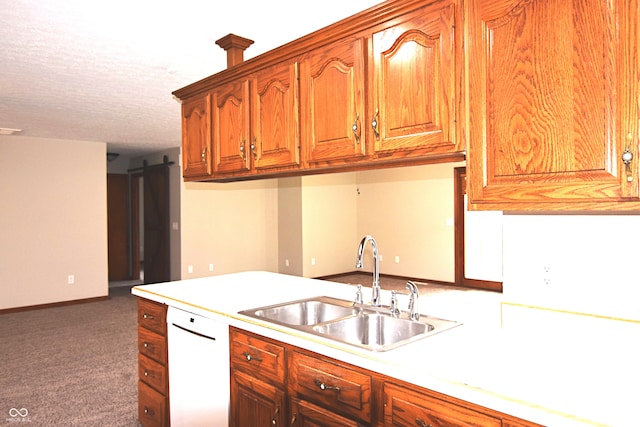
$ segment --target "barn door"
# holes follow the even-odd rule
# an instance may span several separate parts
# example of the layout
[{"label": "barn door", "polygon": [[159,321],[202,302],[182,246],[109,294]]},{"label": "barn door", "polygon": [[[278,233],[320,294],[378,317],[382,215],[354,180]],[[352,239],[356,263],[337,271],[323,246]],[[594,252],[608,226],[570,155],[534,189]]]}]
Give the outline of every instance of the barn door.
[{"label": "barn door", "polygon": [[170,253],[169,230],[169,166],[164,165],[155,167],[145,168],[143,173],[144,191],[144,279],[145,284],[170,281]]}]

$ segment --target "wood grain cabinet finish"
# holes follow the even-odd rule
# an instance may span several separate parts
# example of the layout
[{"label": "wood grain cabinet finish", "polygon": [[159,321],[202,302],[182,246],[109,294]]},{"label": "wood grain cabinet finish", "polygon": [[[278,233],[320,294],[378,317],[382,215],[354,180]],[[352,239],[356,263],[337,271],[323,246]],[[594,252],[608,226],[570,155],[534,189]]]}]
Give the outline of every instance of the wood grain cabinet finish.
[{"label": "wood grain cabinet finish", "polygon": [[[467,171],[471,206],[476,209],[612,209],[638,208],[637,204],[602,204],[602,202],[638,201],[638,151],[638,0],[588,0],[577,2],[537,0],[477,0],[465,2],[467,70],[469,84],[468,151]],[[626,149],[634,158],[628,168],[622,160]]]},{"label": "wood grain cabinet finish", "polygon": [[486,427],[501,427],[502,423],[500,418],[488,415],[454,404],[415,392],[407,388],[388,383],[384,385],[384,394],[385,398],[384,409],[384,424],[396,426],[421,426],[456,427],[463,426]]},{"label": "wood grain cabinet finish", "polygon": [[370,424],[372,417],[371,404],[372,382],[371,376],[347,366],[328,359],[306,355],[292,351],[288,353],[289,377],[289,395],[311,402],[342,415],[365,422]]},{"label": "wood grain cabinet finish", "polygon": [[198,156],[207,158],[199,131],[207,129],[202,118],[207,117],[203,108],[194,109],[188,105],[183,114],[183,150],[188,156],[184,174],[193,170],[193,180],[226,181],[338,171],[346,171],[411,164],[464,160],[464,140],[458,133],[463,67],[460,5],[457,0],[392,0],[378,5],[174,92],[175,96],[184,101],[210,96],[211,169]]},{"label": "wood grain cabinet finish", "polygon": [[376,155],[380,158],[400,157],[454,152],[464,150],[464,143],[458,140],[456,132],[456,107],[460,100],[459,71],[462,66],[460,41],[456,39],[457,32],[462,32],[457,20],[460,14],[454,2],[439,0],[407,16],[372,34],[372,55],[373,61],[371,98],[368,118]]},{"label": "wood grain cabinet finish", "polygon": [[230,326],[231,391],[230,402],[230,425],[240,427],[263,425],[280,425],[284,422],[293,427],[331,426],[340,427],[383,426],[420,426],[457,427],[462,426],[485,427],[543,427],[536,424],[447,396],[296,347]]},{"label": "wood grain cabinet finish", "polygon": [[250,144],[250,118],[249,79],[243,78],[218,87],[211,92],[212,98],[212,122],[213,168],[214,174],[237,173],[247,172],[251,169]]},{"label": "wood grain cabinet finish", "polygon": [[250,375],[238,370],[232,371],[230,390],[231,394],[230,419],[230,425],[234,427],[261,426],[280,426],[285,425],[286,409],[286,402],[285,393],[281,388],[260,380]]},{"label": "wood grain cabinet finish", "polygon": [[184,101],[182,105],[182,151],[183,177],[187,180],[194,180],[211,176],[212,172],[211,118],[210,107],[210,94],[205,94]]},{"label": "wood grain cabinet finish", "polygon": [[301,96],[301,126],[308,167],[313,168],[344,163],[361,159],[366,155],[367,131],[367,119],[365,107],[365,58],[364,51],[366,46],[364,37],[349,37],[344,40],[309,52],[301,62],[300,68]]},{"label": "wood grain cabinet finish", "polygon": [[283,425],[287,415],[286,388],[286,354],[284,346],[265,338],[230,327],[230,358],[231,372],[230,395],[230,425],[237,427],[268,425]]},{"label": "wood grain cabinet finish", "polygon": [[298,64],[285,62],[254,73],[216,88],[212,91],[214,175],[219,176],[247,175],[277,168],[296,168],[300,165],[299,124]]},{"label": "wood grain cabinet finish", "polygon": [[166,305],[157,303],[143,298],[138,298],[138,347],[139,351],[138,358],[138,418],[141,424],[146,427],[163,427],[169,425],[169,421],[167,347]]},{"label": "wood grain cabinet finish", "polygon": [[363,424],[337,414],[332,411],[303,400],[295,398],[290,398],[291,427],[312,427],[321,426],[344,427],[359,427],[368,425],[370,424]]}]

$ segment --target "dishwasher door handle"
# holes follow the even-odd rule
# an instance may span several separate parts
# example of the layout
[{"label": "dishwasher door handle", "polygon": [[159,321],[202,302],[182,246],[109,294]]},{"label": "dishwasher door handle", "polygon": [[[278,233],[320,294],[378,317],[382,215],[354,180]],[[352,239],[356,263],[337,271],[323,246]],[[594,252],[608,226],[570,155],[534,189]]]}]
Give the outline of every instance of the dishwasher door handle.
[{"label": "dishwasher door handle", "polygon": [[215,341],[216,339],[215,337],[211,337],[194,331],[179,325],[172,323],[172,325],[179,329],[197,336]]}]

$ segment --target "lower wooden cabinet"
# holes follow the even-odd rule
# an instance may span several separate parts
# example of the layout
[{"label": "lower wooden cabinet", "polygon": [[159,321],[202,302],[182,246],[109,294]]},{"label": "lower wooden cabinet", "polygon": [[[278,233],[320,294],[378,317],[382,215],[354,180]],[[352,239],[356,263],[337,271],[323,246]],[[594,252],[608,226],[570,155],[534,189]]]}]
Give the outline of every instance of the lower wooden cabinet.
[{"label": "lower wooden cabinet", "polygon": [[294,398],[290,398],[290,405],[291,420],[290,427],[310,427],[323,426],[346,427],[354,427],[365,426],[369,424],[362,424],[323,408],[306,401]]},{"label": "lower wooden cabinet", "polygon": [[170,425],[167,417],[168,413],[168,404],[167,397],[154,389],[141,380],[139,380],[138,387],[138,417],[141,425],[147,427],[162,427]]},{"label": "lower wooden cabinet", "polygon": [[407,383],[293,346],[230,327],[231,389],[230,425],[238,427],[270,426],[313,427],[323,426],[336,427],[388,426],[425,427],[538,427],[542,426]]},{"label": "lower wooden cabinet", "polygon": [[501,419],[472,410],[456,404],[449,403],[402,386],[384,383],[384,425],[403,426],[421,426],[456,427],[463,426],[486,427],[501,427]]},{"label": "lower wooden cabinet", "polygon": [[169,426],[169,394],[168,381],[167,346],[166,305],[141,298],[138,298],[138,412],[139,422],[145,427],[162,427]]},{"label": "lower wooden cabinet", "polygon": [[344,364],[316,355],[308,355],[295,351],[289,351],[288,358],[288,394],[326,408],[330,408],[333,413],[340,414],[355,420],[370,423],[372,419],[371,403],[372,377],[366,373]]},{"label": "lower wooden cabinet", "polygon": [[234,370],[231,377],[231,389],[232,402],[230,410],[230,425],[239,427],[262,426],[266,426],[270,425],[277,426],[285,425],[286,407],[285,393],[282,389],[257,379],[248,374],[238,370]]}]

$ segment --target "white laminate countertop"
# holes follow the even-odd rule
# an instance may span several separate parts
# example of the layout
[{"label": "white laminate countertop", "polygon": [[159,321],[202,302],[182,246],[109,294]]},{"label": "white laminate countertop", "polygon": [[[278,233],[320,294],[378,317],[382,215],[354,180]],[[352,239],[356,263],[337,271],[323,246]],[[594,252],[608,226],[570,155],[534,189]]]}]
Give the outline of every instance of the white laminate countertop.
[{"label": "white laminate countertop", "polygon": [[[350,300],[354,299],[356,288],[352,285],[267,272],[252,271],[239,273],[133,287],[132,294],[222,321],[231,325],[303,348],[438,392],[550,427],[605,426],[625,427],[640,426],[640,415],[635,408],[640,400],[640,347],[638,341],[593,330],[583,336],[563,333],[544,326],[518,330],[506,329],[491,321],[482,321],[482,310],[499,310],[500,301],[496,299],[495,303],[459,301],[457,296],[420,301],[421,314],[465,322],[461,326],[386,352],[372,352],[238,314],[243,310],[316,296],[328,296]],[[383,302],[388,300],[388,293],[382,292]],[[406,308],[405,300],[400,299],[400,308]],[[365,302],[369,296],[365,288]]]}]

